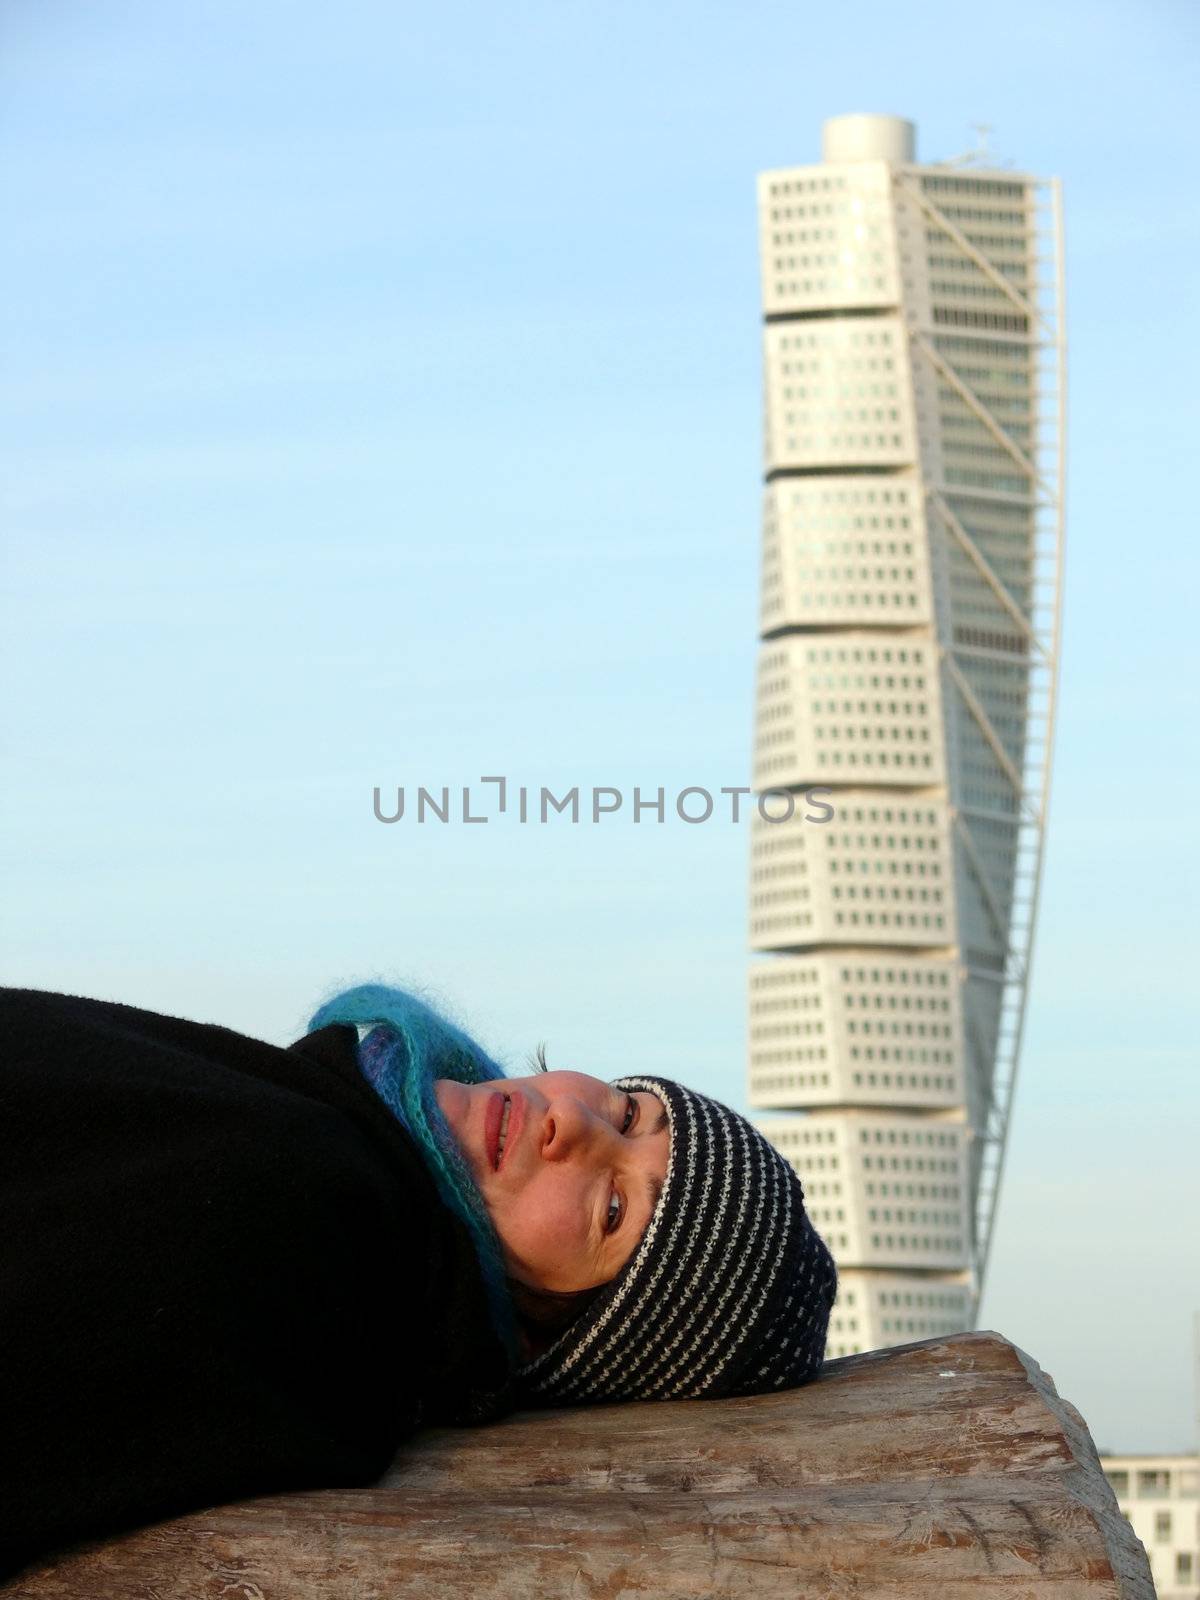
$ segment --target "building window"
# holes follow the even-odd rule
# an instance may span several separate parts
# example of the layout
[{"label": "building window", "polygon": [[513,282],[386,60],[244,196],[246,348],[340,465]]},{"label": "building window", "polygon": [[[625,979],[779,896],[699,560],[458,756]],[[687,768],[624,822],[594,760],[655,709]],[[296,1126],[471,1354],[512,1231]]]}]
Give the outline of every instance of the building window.
[{"label": "building window", "polygon": [[1154,1535],[1156,1542],[1170,1542],[1172,1535],[1172,1517],[1170,1511],[1157,1511],[1155,1515],[1155,1530]]},{"label": "building window", "polygon": [[1113,1469],[1105,1474],[1114,1494],[1119,1497],[1126,1497],[1129,1492],[1129,1471],[1124,1469]]},{"label": "building window", "polygon": [[1175,1576],[1177,1584],[1188,1584],[1193,1580],[1194,1572],[1194,1561],[1192,1552],[1186,1551],[1181,1551],[1176,1553],[1176,1571]]},{"label": "building window", "polygon": [[1137,1497],[1142,1498],[1166,1498],[1170,1491],[1170,1471],[1159,1469],[1138,1470],[1137,1477]]}]

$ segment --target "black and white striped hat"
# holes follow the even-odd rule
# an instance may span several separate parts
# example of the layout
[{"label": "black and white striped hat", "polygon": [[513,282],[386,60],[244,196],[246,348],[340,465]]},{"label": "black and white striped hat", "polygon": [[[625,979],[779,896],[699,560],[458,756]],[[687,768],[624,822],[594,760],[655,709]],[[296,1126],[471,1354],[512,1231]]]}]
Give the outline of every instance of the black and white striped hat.
[{"label": "black and white striped hat", "polygon": [[609,1400],[699,1398],[768,1392],[805,1383],[819,1372],[837,1280],[833,1257],[807,1217],[801,1182],[788,1162],[750,1122],[724,1105],[669,1079],[632,1075],[615,1081],[615,1088],[655,1093],[666,1106],[670,1131],[670,1155],[662,1194],[641,1242],[618,1276],[543,1353],[519,1369],[516,1386],[525,1404],[567,1405]]}]

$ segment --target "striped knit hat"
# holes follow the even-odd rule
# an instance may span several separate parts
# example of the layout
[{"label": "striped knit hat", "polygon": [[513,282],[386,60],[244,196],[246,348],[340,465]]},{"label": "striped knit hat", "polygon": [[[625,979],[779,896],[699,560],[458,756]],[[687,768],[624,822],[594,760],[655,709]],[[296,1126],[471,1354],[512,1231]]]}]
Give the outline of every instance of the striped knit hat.
[{"label": "striped knit hat", "polygon": [[837,1280],[832,1256],[806,1216],[801,1182],[786,1159],[744,1118],[723,1105],[676,1082],[650,1075],[616,1079],[615,1088],[655,1093],[667,1107],[671,1152],[662,1194],[641,1242],[621,1272],[548,1349],[519,1369],[517,1386],[524,1404],[567,1405],[610,1400],[714,1397],[767,1392],[803,1384],[819,1372]]}]

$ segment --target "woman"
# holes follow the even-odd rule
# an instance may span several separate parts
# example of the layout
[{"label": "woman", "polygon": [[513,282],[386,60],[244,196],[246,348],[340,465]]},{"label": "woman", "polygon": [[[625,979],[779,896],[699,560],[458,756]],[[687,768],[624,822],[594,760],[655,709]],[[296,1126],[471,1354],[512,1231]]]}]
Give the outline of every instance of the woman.
[{"label": "woman", "polygon": [[73,1538],[102,1535],[209,1504],[294,1488],[367,1484],[383,1474],[401,1441],[423,1424],[486,1422],[516,1407],[749,1394],[805,1382],[818,1372],[836,1280],[832,1259],[808,1220],[796,1174],[744,1118],[673,1081],[641,1073],[609,1083],[569,1071],[508,1078],[471,1038],[411,993],[372,984],[345,991],[319,1009],[304,1037],[285,1050],[226,1030],[102,1001],[29,990],[0,990],[0,1103],[8,1148],[0,1182],[0,1503],[2,1571]]}]

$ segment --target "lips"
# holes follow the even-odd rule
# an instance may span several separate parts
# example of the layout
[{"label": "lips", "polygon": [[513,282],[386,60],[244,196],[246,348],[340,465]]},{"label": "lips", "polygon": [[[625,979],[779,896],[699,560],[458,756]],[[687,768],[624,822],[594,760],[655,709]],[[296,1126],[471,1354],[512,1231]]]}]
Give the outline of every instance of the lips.
[{"label": "lips", "polygon": [[494,1170],[498,1168],[499,1136],[506,1096],[498,1091],[490,1096],[486,1107],[484,1133],[485,1149],[488,1165]]},{"label": "lips", "polygon": [[[485,1154],[489,1166],[494,1170],[501,1170],[510,1151],[518,1136],[525,1117],[525,1104],[523,1095],[506,1096],[503,1092],[495,1092],[489,1098],[485,1112],[484,1138]],[[504,1117],[505,1101],[510,1105],[503,1152],[499,1149],[499,1139]]]}]

